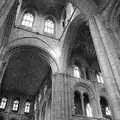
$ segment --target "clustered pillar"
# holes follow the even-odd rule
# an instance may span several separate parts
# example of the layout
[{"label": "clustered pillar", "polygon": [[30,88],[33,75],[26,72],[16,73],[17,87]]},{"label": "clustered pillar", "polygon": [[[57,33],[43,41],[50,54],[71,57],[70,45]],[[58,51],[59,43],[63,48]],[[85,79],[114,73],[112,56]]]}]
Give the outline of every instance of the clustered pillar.
[{"label": "clustered pillar", "polygon": [[112,109],[113,116],[114,120],[119,120],[120,118],[120,105],[119,103],[120,99],[117,98],[120,98],[119,88],[120,86],[119,82],[120,82],[119,70],[119,66],[117,69],[118,61],[118,60],[113,43],[114,39],[111,36],[103,24],[98,16],[94,16],[89,19],[89,25],[92,37],[93,37],[93,41],[96,51],[96,52],[100,66],[102,73],[103,71],[104,77],[104,81],[106,89],[108,94]]},{"label": "clustered pillar", "polygon": [[70,120],[70,112],[71,112],[70,107],[71,103],[70,105],[70,97],[69,99],[70,93],[70,87],[68,87],[69,85],[68,79],[66,75],[61,73],[57,73],[53,75],[52,80],[52,118],[50,119],[55,120]]}]

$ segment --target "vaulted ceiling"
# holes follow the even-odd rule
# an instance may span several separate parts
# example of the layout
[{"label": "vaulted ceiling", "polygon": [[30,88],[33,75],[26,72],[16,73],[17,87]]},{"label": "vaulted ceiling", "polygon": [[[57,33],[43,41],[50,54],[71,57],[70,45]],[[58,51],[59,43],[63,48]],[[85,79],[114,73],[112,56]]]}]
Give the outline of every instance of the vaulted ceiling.
[{"label": "vaulted ceiling", "polygon": [[81,25],[80,26],[77,32],[76,38],[73,45],[72,50],[71,56],[72,55],[77,55],[75,54],[82,56],[87,60],[89,64],[91,64],[95,61],[94,60],[98,59],[96,57],[96,53],[93,43],[90,31],[88,25],[85,23],[84,23]]},{"label": "vaulted ceiling", "polygon": [[10,59],[4,75],[3,80],[3,91],[16,92],[21,94],[33,96],[37,93],[39,89],[41,84],[43,81],[44,80],[49,77],[50,66],[48,64],[43,58],[39,56],[38,51],[25,50],[23,51],[17,52],[17,53],[13,55]]}]

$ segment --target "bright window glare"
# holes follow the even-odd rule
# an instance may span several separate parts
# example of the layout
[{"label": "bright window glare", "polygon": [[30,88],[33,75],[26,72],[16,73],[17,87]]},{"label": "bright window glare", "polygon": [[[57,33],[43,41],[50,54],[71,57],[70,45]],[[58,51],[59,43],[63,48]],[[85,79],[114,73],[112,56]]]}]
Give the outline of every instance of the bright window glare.
[{"label": "bright window glare", "polygon": [[74,77],[80,78],[80,72],[79,67],[75,66],[74,69]]},{"label": "bright window glare", "polygon": [[26,102],[25,105],[25,113],[29,113],[30,111],[30,102]]},{"label": "bright window glare", "polygon": [[100,83],[104,84],[104,82],[103,77],[101,73],[98,73],[97,76],[97,81]]},{"label": "bright window glare", "polygon": [[17,100],[16,99],[13,103],[13,108],[12,109],[13,111],[17,111],[19,106],[19,101]]},{"label": "bright window glare", "polygon": [[92,113],[92,109],[89,103],[88,103],[86,107],[86,113],[88,117],[92,117],[93,116]]},{"label": "bright window glare", "polygon": [[7,102],[7,98],[2,98],[1,101],[0,105],[0,109],[5,109]]},{"label": "bright window glare", "polygon": [[22,24],[23,25],[28,27],[32,27],[34,19],[33,15],[30,13],[25,13],[23,17]]},{"label": "bright window glare", "polygon": [[55,34],[54,33],[55,26],[53,21],[49,19],[45,20],[45,23],[44,32],[51,34]]}]

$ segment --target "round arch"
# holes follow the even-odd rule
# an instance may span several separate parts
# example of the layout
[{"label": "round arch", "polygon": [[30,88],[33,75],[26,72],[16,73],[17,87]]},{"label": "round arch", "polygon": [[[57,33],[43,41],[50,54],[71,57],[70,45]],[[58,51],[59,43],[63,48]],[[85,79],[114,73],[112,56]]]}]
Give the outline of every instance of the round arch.
[{"label": "round arch", "polygon": [[[72,93],[72,105],[74,105],[74,92],[77,91],[80,93],[81,93],[82,98],[86,97],[83,95],[88,95],[88,97],[89,103],[92,108],[95,108],[96,104],[97,106],[95,98],[95,93],[93,89],[91,88],[93,87],[85,83],[81,82],[77,83],[74,85],[74,87]],[[91,115],[95,116],[95,114],[96,114],[94,109],[92,109],[91,113],[92,111]],[[86,114],[85,114],[85,110],[84,108],[83,110],[85,115],[88,115]],[[82,100],[85,102],[83,98]],[[85,103],[83,104],[85,105]],[[83,107],[85,108],[85,106]]]},{"label": "round arch", "polygon": [[72,50],[71,46],[74,42],[75,41],[75,37],[77,34],[77,32],[76,32],[79,28],[80,25],[84,22],[85,18],[81,18],[81,16],[80,15],[76,16],[72,22],[71,22],[69,26],[66,34],[63,42],[63,48],[62,46],[63,49],[61,50],[66,52],[61,52],[65,54],[63,55],[65,60],[64,59],[64,63],[67,69],[68,64],[67,66],[67,62],[70,63],[68,62],[70,55],[70,54]]},{"label": "round arch", "polygon": [[77,90],[79,90],[80,87],[86,89],[86,90],[89,95],[90,99],[93,99],[95,95],[94,91],[93,91],[91,86],[82,82],[78,82],[80,83],[76,83],[74,86],[74,91]]},{"label": "round arch", "polygon": [[11,56],[17,52],[18,52],[25,49],[26,46],[28,46],[35,49],[35,48],[38,49],[39,53],[43,58],[44,59],[46,60],[51,67],[53,73],[58,72],[59,70],[58,64],[57,64],[56,60],[52,54],[54,51],[49,45],[44,42],[39,40],[40,39],[34,38],[19,38],[15,40],[14,40],[10,43],[8,45],[4,50],[3,53],[3,60],[8,61]]}]

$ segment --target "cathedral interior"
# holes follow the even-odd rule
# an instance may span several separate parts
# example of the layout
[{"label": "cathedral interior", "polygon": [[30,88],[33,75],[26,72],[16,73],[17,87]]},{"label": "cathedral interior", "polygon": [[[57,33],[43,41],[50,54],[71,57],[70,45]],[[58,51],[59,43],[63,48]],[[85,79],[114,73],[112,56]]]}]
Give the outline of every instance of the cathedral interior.
[{"label": "cathedral interior", "polygon": [[120,26],[120,0],[0,0],[0,120],[120,120]]}]

